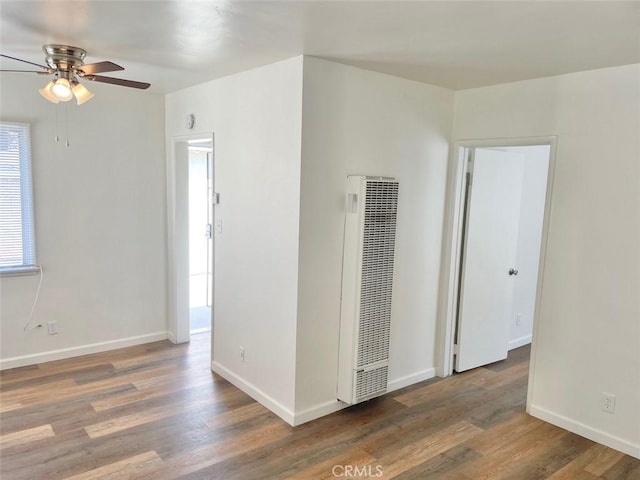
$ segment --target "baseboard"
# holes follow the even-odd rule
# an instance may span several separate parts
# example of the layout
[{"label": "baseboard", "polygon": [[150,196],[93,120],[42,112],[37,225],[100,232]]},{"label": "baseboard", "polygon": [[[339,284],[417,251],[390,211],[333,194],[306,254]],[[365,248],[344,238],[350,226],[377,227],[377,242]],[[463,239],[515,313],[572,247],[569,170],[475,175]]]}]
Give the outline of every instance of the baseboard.
[{"label": "baseboard", "polygon": [[[336,399],[320,404],[299,412],[293,412],[256,387],[217,362],[213,361],[211,365],[212,370],[270,410],[292,426],[297,426],[338,411],[348,407],[349,405]],[[388,392],[400,389],[405,387],[435,377],[435,368],[431,368],[426,370],[391,381],[388,385]]]},{"label": "baseboard", "polygon": [[349,407],[349,405],[339,400],[334,400],[310,408],[300,412],[296,412],[294,419],[294,426],[296,426],[336,412],[345,408]]},{"label": "baseboard", "polygon": [[531,343],[532,341],[532,334],[525,336],[512,340],[509,341],[508,346],[508,350],[511,350]]},{"label": "baseboard", "polygon": [[[301,412],[296,412],[294,418],[294,424],[296,426],[316,419],[343,409],[349,407],[349,405],[339,400],[333,400],[307,409]],[[435,377],[436,370],[434,367],[426,370],[390,381],[387,388],[388,393]]]},{"label": "baseboard", "polygon": [[293,412],[258,388],[240,377],[228,369],[217,362],[212,361],[211,368],[215,373],[221,376],[235,386],[273,412],[290,425],[295,426],[295,416]]},{"label": "baseboard", "polygon": [[607,433],[571,419],[551,412],[543,408],[532,405],[528,409],[528,413],[535,417],[565,429],[569,431],[636,458],[640,460],[640,445],[636,445],[623,439],[614,436]]},{"label": "baseboard", "polygon": [[116,349],[141,344],[164,340],[168,338],[168,331],[144,335],[97,343],[44,352],[36,354],[0,359],[0,370],[20,367],[64,359]]},{"label": "baseboard", "polygon": [[430,368],[425,370],[406,376],[393,380],[388,383],[387,391],[390,392],[427,380],[435,377],[436,373],[436,368]]}]

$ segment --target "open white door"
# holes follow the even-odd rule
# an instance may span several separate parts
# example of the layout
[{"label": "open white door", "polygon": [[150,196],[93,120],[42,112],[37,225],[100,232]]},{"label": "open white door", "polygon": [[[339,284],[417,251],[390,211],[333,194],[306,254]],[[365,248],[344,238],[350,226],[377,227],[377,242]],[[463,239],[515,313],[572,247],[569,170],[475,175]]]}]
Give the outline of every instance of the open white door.
[{"label": "open white door", "polygon": [[524,165],[524,160],[521,155],[495,150],[477,148],[471,166],[471,182],[467,197],[466,225],[462,261],[460,295],[457,328],[457,349],[455,370],[459,372],[507,358],[513,288],[517,273],[516,256]]}]

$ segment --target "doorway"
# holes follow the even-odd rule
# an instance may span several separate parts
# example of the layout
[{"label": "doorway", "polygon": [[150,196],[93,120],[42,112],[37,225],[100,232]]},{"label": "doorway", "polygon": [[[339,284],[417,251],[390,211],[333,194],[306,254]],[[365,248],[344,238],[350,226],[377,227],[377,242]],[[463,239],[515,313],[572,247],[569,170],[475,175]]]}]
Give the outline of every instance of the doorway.
[{"label": "doorway", "polygon": [[212,206],[213,190],[213,152],[211,139],[195,139],[188,142],[188,154],[189,182],[188,187],[189,231],[189,322],[191,335],[211,331],[212,301],[212,290],[213,278],[212,271],[213,249],[213,210]]},{"label": "doorway", "polygon": [[[440,333],[441,342],[439,376],[445,376],[506,358],[508,351],[532,343],[531,352],[535,357],[535,318],[538,313],[550,206],[555,155],[555,137],[457,142],[449,179],[448,220],[445,259],[442,327]],[[491,330],[486,328],[488,319],[494,322]],[[512,198],[505,204],[505,196]]]},{"label": "doorway", "polygon": [[[215,143],[213,133],[199,133],[172,138],[172,154],[167,157],[167,233],[169,274],[168,297],[168,339],[174,343],[190,342],[191,332],[191,306],[198,308],[203,321],[200,327],[194,325],[195,329],[210,330],[213,335],[214,323],[213,301],[215,289],[215,244],[210,224],[217,195],[213,193],[215,173]],[[190,206],[194,203],[198,205],[194,220],[190,218]],[[190,191],[190,184],[198,185],[194,192]],[[190,168],[190,156],[197,167]],[[196,252],[193,256],[189,253],[193,248]],[[192,289],[191,280],[194,273],[194,284]],[[198,245],[191,246],[192,241]]]}]

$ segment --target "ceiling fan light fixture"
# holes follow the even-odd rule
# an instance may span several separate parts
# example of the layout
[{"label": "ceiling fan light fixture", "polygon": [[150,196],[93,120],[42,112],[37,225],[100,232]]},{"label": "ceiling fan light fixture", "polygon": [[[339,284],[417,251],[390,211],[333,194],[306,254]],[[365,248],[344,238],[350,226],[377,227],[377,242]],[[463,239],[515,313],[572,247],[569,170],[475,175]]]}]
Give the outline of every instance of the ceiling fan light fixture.
[{"label": "ceiling fan light fixture", "polygon": [[0,53],[0,57],[29,64],[40,68],[40,70],[8,70],[0,69],[0,72],[21,72],[54,75],[54,79],[38,91],[46,99],[54,104],[69,101],[75,96],[78,106],[91,99],[94,95],[78,82],[82,79],[144,90],[150,87],[149,83],[133,81],[109,76],[97,75],[102,73],[125,70],[122,66],[109,61],[85,64],[84,59],[87,52],[83,49],[71,46],[58,44],[47,44],[43,46],[46,65],[36,63]]},{"label": "ceiling fan light fixture", "polygon": [[74,94],[78,105],[80,105],[86,102],[91,99],[94,95],[83,85],[79,83],[75,83],[75,84],[72,88],[73,96]]},{"label": "ceiling fan light fixture", "polygon": [[46,99],[51,102],[56,104],[60,102],[59,101],[53,94],[51,90],[55,82],[51,81],[46,85],[46,86],[40,89],[39,88],[39,93]]},{"label": "ceiling fan light fixture", "polygon": [[54,81],[53,85],[50,90],[54,97],[55,97],[60,101],[68,101],[72,99],[73,95],[69,81],[65,78],[59,78]]}]

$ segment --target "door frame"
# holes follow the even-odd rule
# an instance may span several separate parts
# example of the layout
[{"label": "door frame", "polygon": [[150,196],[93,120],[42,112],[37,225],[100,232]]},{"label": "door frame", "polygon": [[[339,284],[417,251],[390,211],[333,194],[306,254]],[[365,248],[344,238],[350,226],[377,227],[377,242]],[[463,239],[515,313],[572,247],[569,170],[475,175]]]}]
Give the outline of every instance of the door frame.
[{"label": "door frame", "polygon": [[[215,186],[215,136],[213,132],[205,132],[171,137],[169,148],[169,154],[166,161],[167,169],[167,234],[168,288],[167,302],[168,320],[168,339],[175,344],[190,342],[189,279],[189,264],[188,199],[188,141],[198,139],[211,138],[212,146],[212,173]],[[212,297],[215,297],[215,269],[214,265],[215,251],[215,235],[212,239],[212,257],[211,261],[212,281]],[[212,307],[211,334],[213,335],[214,310]]]},{"label": "door frame", "polygon": [[460,283],[460,273],[459,268],[462,245],[463,213],[465,201],[465,164],[470,149],[476,148],[514,147],[544,145],[549,145],[550,149],[539,263],[536,291],[527,404],[527,409],[534,389],[532,382],[535,364],[536,342],[540,314],[545,262],[549,228],[558,136],[539,136],[496,139],[472,139],[455,141],[448,172],[445,225],[443,247],[443,259],[440,283],[443,287],[440,297],[440,306],[437,363],[436,373],[440,377],[450,376],[453,372],[454,340],[455,324],[457,316],[457,301]]}]

